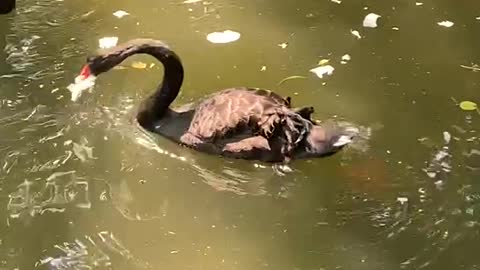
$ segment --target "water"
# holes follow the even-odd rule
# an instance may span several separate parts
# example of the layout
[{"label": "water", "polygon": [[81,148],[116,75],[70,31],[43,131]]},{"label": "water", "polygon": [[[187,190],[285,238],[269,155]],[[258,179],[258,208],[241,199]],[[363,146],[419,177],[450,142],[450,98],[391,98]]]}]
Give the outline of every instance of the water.
[{"label": "water", "polygon": [[[426,1],[418,6],[412,1],[344,1],[339,4],[326,0],[284,1],[216,0],[185,4],[180,1],[36,1],[18,1],[17,13],[0,17],[1,45],[0,80],[2,92],[0,103],[0,225],[0,269],[349,269],[480,269],[478,251],[480,211],[480,163],[479,116],[477,112],[462,111],[455,102],[470,100],[479,103],[480,74],[459,66],[479,63],[480,3],[459,4],[448,0]],[[79,72],[87,54],[98,47],[98,38],[117,35],[121,41],[139,37],[152,37],[164,40],[182,57],[186,71],[186,80],[177,104],[189,102],[219,89],[234,86],[262,87],[293,96],[295,104],[316,106],[316,118],[339,118],[355,123],[364,129],[369,142],[326,159],[294,162],[292,172],[281,178],[266,164],[222,159],[197,153],[140,130],[133,119],[137,105],[161,79],[161,65],[143,69],[129,68],[135,60],[153,64],[153,59],[141,55],[124,63],[125,69],[111,71],[98,79],[95,90],[73,103],[66,87]],[[231,29],[243,34],[238,41],[226,45],[211,44],[206,39],[207,33]],[[326,57],[336,69],[330,77],[320,79],[308,71]],[[377,29],[362,28],[362,20],[370,11],[381,15]],[[130,12],[120,20],[111,14],[120,9]],[[436,24],[444,19],[456,23],[449,29]],[[277,84],[293,74],[308,77]],[[353,58],[346,65],[339,64],[345,53]],[[362,40],[351,34],[351,30],[359,30]]]}]

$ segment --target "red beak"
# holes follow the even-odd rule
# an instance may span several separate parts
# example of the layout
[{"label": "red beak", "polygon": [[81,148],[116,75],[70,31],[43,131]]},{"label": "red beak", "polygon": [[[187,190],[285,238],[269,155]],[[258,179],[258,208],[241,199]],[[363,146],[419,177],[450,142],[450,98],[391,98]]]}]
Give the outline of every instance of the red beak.
[{"label": "red beak", "polygon": [[88,64],[86,65],[85,65],[82,69],[80,73],[80,76],[84,77],[82,78],[84,79],[88,78],[91,74],[90,68]]}]

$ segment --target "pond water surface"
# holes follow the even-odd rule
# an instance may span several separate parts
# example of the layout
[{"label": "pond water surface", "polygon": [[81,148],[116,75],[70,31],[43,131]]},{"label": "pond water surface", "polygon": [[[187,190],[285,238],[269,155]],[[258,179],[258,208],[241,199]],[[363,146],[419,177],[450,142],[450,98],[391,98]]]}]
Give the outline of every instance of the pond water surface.
[{"label": "pond water surface", "polygon": [[[480,115],[475,111],[462,111],[457,103],[466,99],[480,104],[480,73],[462,67],[480,63],[480,2],[443,0],[409,1],[250,0],[166,1],[137,0],[97,1],[18,0],[17,12],[0,17],[0,190],[0,269],[273,269],[277,270],[364,269],[480,269],[478,251],[480,240]],[[98,48],[98,39],[116,35],[120,42],[139,37],[150,37],[164,40],[182,57],[187,77],[177,104],[187,103],[220,89],[235,86],[263,87],[293,97],[296,105],[315,105],[317,119],[337,118],[358,124],[367,141],[329,158],[294,162],[292,172],[280,177],[266,164],[219,158],[198,153],[141,131],[133,121],[137,104],[150,93],[162,77],[162,67],[148,56],[136,56],[98,79],[95,89],[74,103],[66,87],[78,73],[88,54]],[[241,39],[227,44],[212,44],[205,39],[208,33],[228,29],[241,33]],[[323,59],[329,59],[335,71],[321,80],[310,72]],[[361,21],[371,12],[381,15],[377,28],[364,28]],[[111,15],[119,9],[131,14],[121,18]],[[450,20],[455,24],[447,28],[436,23]],[[305,77],[285,81],[279,85],[283,78],[296,75]],[[341,58],[347,53],[352,59],[341,65]],[[147,64],[147,68],[135,68],[134,61]],[[358,30],[360,39],[351,33]]]}]

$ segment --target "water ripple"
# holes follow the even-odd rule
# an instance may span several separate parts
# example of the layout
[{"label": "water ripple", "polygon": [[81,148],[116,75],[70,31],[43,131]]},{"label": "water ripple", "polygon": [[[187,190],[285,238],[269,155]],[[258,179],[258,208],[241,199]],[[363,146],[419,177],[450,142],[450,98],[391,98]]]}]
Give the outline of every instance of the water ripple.
[{"label": "water ripple", "polygon": [[62,255],[54,256],[48,256],[38,261],[35,266],[37,268],[41,266],[48,266],[48,269],[55,270],[72,270],[95,269],[107,267],[109,269],[113,269],[122,265],[132,267],[136,269],[146,269],[149,264],[140,261],[134,257],[128,249],[116,238],[112,232],[106,231],[102,231],[93,236],[86,235],[71,242],[65,242],[54,246],[57,252],[49,251],[47,253],[58,253],[59,250]]}]

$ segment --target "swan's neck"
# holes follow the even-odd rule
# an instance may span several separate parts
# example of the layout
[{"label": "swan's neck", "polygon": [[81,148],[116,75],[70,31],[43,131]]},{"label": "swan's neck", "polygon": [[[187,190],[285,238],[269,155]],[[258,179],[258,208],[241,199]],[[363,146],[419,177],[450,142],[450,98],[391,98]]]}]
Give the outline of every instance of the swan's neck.
[{"label": "swan's neck", "polygon": [[122,60],[134,54],[148,54],[153,56],[163,64],[164,68],[164,74],[162,83],[158,86],[157,90],[144,100],[140,106],[137,115],[137,120],[141,126],[149,130],[153,129],[156,122],[166,115],[171,103],[175,100],[180,90],[183,81],[184,71],[179,57],[164,44],[158,41],[152,40],[137,40],[126,46],[121,55]]}]

